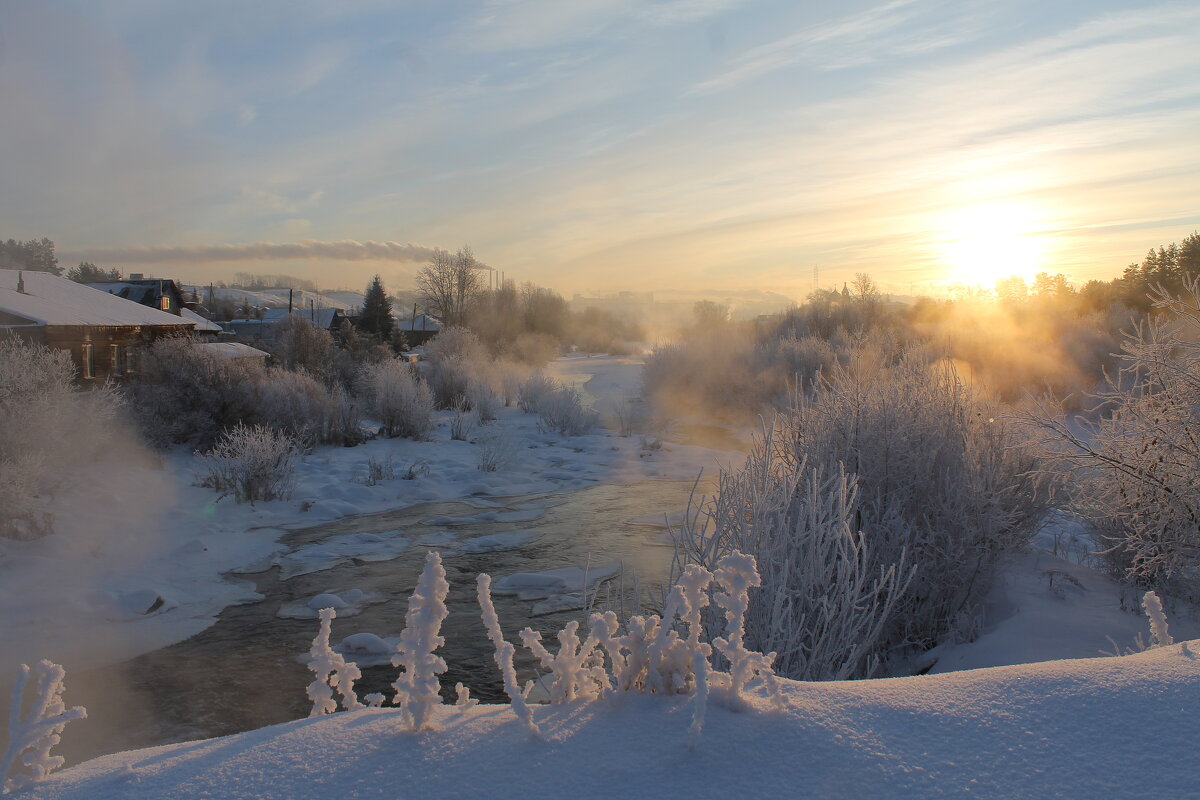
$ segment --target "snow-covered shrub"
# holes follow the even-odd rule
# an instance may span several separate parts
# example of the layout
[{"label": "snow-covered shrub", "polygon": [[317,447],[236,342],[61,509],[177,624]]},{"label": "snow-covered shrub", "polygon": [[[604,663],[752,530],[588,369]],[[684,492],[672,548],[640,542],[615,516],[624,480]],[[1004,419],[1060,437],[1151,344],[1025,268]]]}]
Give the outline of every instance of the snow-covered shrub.
[{"label": "snow-covered shrub", "polygon": [[884,634],[911,573],[903,547],[896,563],[883,563],[873,555],[866,536],[854,527],[859,511],[856,479],[835,466],[828,474],[823,468],[793,467],[771,456],[775,442],[769,429],[755,445],[741,470],[722,470],[716,497],[699,508],[690,508],[682,524],[670,532],[684,561],[712,569],[734,550],[754,555],[760,567],[762,585],[747,610],[746,636],[757,649],[777,652],[776,671],[796,680],[838,680],[867,677],[875,673],[887,648]]},{"label": "snow-covered shrub", "polygon": [[476,413],[470,409],[466,402],[462,401],[452,409],[450,424],[451,439],[457,441],[466,441],[479,424],[479,419]]},{"label": "snow-covered shrub", "polygon": [[271,368],[246,388],[253,393],[254,419],[260,424],[289,434],[299,443],[310,446],[317,443],[351,445],[361,442],[363,437],[357,411],[347,394],[339,385],[332,390],[305,372]]},{"label": "snow-covered shrub", "polygon": [[486,423],[495,419],[498,412],[499,399],[489,384],[479,379],[473,379],[469,381],[466,397],[466,402],[481,423]]},{"label": "snow-covered shrub", "polygon": [[548,377],[541,370],[536,370],[519,385],[517,393],[517,402],[520,409],[526,413],[537,413],[538,406],[544,397],[560,388],[558,382]]},{"label": "snow-covered shrub", "polygon": [[200,485],[215,489],[220,492],[233,494],[237,502],[284,499],[291,495],[294,481],[293,462],[296,446],[291,436],[264,427],[239,424],[224,433],[213,448],[202,457],[205,474],[201,476]]},{"label": "snow-covered shrub", "polygon": [[194,340],[182,336],[158,339],[136,359],[137,369],[120,388],[140,428],[152,443],[164,446],[171,443],[189,443],[203,448],[211,445],[223,430],[239,423],[254,423],[256,407],[254,388],[263,375],[265,369],[253,359],[230,359],[220,358],[197,346]]},{"label": "snow-covered shrub", "polygon": [[391,437],[405,437],[420,440],[427,438],[433,426],[432,416],[434,403],[430,389],[413,371],[407,363],[394,359],[390,359],[366,367],[360,377],[361,392],[366,397],[369,409],[381,424],[383,435]]},{"label": "snow-covered shrub", "polygon": [[488,636],[494,647],[494,660],[501,673],[505,691],[509,698],[513,710],[533,736],[540,736],[540,732],[532,716],[524,693],[518,684],[514,663],[515,647],[504,639],[490,593],[491,579],[489,575],[481,573],[477,577],[477,598],[481,608],[482,620]]},{"label": "snow-covered shrub", "polygon": [[309,717],[333,713],[337,710],[337,703],[334,699],[335,689],[341,696],[343,709],[352,710],[362,707],[354,690],[354,684],[362,675],[356,664],[347,661],[330,647],[331,624],[336,615],[335,608],[327,607],[319,611],[320,627],[309,651],[309,669],[315,674],[315,680],[307,687],[307,695],[314,704]]},{"label": "snow-covered shrub", "polygon": [[483,472],[495,472],[512,462],[516,456],[518,443],[508,430],[494,426],[485,429],[476,440],[479,449],[477,464],[478,469]]},{"label": "snow-covered shrub", "polygon": [[53,532],[55,500],[68,485],[78,466],[114,457],[114,445],[127,434],[117,425],[120,397],[105,387],[80,392],[73,384],[74,369],[68,352],[0,335],[0,538],[34,539]]},{"label": "snow-covered shrub", "polygon": [[646,404],[639,398],[629,397],[613,401],[610,405],[607,414],[613,428],[617,430],[620,437],[628,437],[644,432],[647,424],[647,411]]},{"label": "snow-covered shrub", "polygon": [[403,671],[392,686],[397,690],[392,703],[401,708],[406,723],[411,730],[418,731],[431,727],[431,716],[435,707],[441,704],[438,675],[448,669],[445,660],[434,652],[446,642],[439,632],[448,612],[445,602],[449,587],[439,553],[430,551],[427,555],[424,568],[414,591],[409,600],[405,624],[392,665],[402,667]]},{"label": "snow-covered shrub", "polygon": [[921,350],[900,348],[886,341],[858,348],[847,364],[836,366],[807,392],[795,391],[791,408],[777,418],[778,431],[760,469],[777,460],[785,471],[800,474],[809,465],[833,476],[839,463],[858,480],[854,525],[870,544],[871,575],[894,564],[901,573],[905,564],[911,565],[913,576],[897,601],[880,655],[911,648],[928,649],[949,636],[961,635],[963,620],[977,616],[977,607],[990,585],[999,555],[1025,546],[1046,510],[1046,498],[1036,485],[1034,453],[987,395],[965,386],[949,363]]},{"label": "snow-covered shrub", "polygon": [[561,386],[551,391],[543,394],[536,404],[536,411],[539,417],[539,426],[544,430],[553,430],[565,436],[584,435],[598,423],[598,417],[595,413],[584,408],[582,399],[578,390],[569,386]]},{"label": "snow-covered shrub", "polygon": [[[42,660],[34,667],[36,682],[34,699],[27,712],[23,714],[25,689],[32,670],[22,663],[12,692],[8,728],[8,744],[0,760],[0,787],[6,792],[13,792],[44,778],[51,772],[64,764],[64,757],[50,755],[51,749],[60,742],[62,731],[69,722],[87,717],[86,709],[78,706],[67,709],[61,697],[64,687],[65,672],[62,667],[47,660]],[[15,770],[23,767],[29,774],[21,774]]]},{"label": "snow-covered shrub", "polygon": [[1142,602],[1143,608],[1149,620],[1151,633],[1150,647],[1164,647],[1172,644],[1173,640],[1168,631],[1168,626],[1161,600],[1153,590],[1145,592]]},{"label": "snow-covered shrub", "polygon": [[317,327],[306,315],[292,314],[275,324],[273,340],[269,349],[276,363],[291,371],[303,371],[314,376],[326,385],[347,384],[352,380],[355,370],[354,359],[349,350],[338,347],[329,331]]},{"label": "snow-covered shrub", "polygon": [[1067,477],[1067,488],[1072,511],[1089,522],[1113,571],[1145,584],[1195,598],[1200,596],[1200,450],[1196,438],[1200,417],[1200,283],[1191,280],[1179,297],[1160,291],[1152,299],[1160,313],[1128,334],[1122,346],[1119,369],[1091,399],[1100,415],[1094,422],[1081,417],[1068,420],[1055,410],[1046,409],[1029,419],[1052,434],[1048,443]]},{"label": "snow-covered shrub", "polygon": [[374,486],[387,481],[393,480],[395,476],[394,464],[389,456],[380,461],[372,456],[368,458],[366,472],[366,474],[362,480],[365,485],[370,486]]}]

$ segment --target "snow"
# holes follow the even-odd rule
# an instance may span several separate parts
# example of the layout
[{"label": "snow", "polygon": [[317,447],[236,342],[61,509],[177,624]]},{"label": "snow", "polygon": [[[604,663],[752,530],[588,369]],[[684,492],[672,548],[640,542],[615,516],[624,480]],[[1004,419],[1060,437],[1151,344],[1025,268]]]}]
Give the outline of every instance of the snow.
[{"label": "snow", "polygon": [[349,617],[360,613],[371,604],[386,602],[387,598],[378,593],[368,592],[356,589],[329,590],[307,599],[303,599],[282,605],[276,615],[281,618],[302,619],[316,619],[323,608],[334,608],[339,618]]},{"label": "snow", "polygon": [[[29,320],[33,325],[142,326],[174,326],[181,329],[194,327],[193,322],[172,314],[148,307],[49,273],[0,269],[0,310]],[[24,280],[25,293],[17,292],[18,282]]]},{"label": "snow", "polygon": [[362,532],[331,537],[321,542],[302,547],[277,557],[274,563],[281,568],[281,578],[285,579],[328,569],[355,559],[367,561],[382,561],[394,558],[411,547],[411,541],[403,535],[403,531],[396,530],[379,533]]},{"label": "snow", "polygon": [[118,800],[148,797],[293,799],[486,797],[495,800],[631,797],[679,798],[768,797],[839,797],[906,798],[1190,797],[1196,794],[1194,747],[1200,736],[1200,716],[1187,712],[1200,689],[1200,641],[1123,657],[1063,661],[908,678],[811,684],[780,680],[781,710],[752,690],[742,712],[709,703],[695,748],[688,746],[693,702],[690,697],[630,695],[529,709],[542,737],[534,738],[509,705],[436,706],[431,717],[439,731],[398,734],[400,712],[390,708],[368,709],[291,722],[225,738],[113,754],[55,773],[24,796],[45,800]]},{"label": "snow", "polygon": [[269,353],[239,342],[197,342],[195,346],[216,357],[226,359],[257,358],[265,359],[269,357]]}]

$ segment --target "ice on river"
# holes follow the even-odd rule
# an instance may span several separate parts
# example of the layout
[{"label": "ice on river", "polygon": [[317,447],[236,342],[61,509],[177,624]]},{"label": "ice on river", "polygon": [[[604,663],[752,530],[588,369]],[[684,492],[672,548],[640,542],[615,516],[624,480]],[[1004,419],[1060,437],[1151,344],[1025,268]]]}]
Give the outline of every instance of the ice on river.
[{"label": "ice on river", "polygon": [[466,541],[459,547],[462,553],[477,553],[494,552],[523,546],[532,542],[539,538],[540,534],[532,531],[515,531],[478,536]]},{"label": "ice on river", "polygon": [[339,618],[351,616],[361,613],[368,605],[385,602],[387,598],[380,594],[354,589],[346,590],[328,590],[311,598],[297,600],[283,605],[277,613],[277,617],[289,619],[314,619],[318,617],[319,611],[325,608],[334,608]]},{"label": "ice on river", "polygon": [[482,522],[498,522],[502,523],[515,522],[527,522],[537,519],[545,514],[545,508],[539,507],[508,511],[490,511],[471,516],[439,516],[424,521],[425,525],[442,526],[450,526],[476,524]]},{"label": "ice on river", "polygon": [[286,580],[296,576],[329,569],[351,560],[376,561],[390,560],[411,547],[411,543],[400,530],[375,533],[362,532],[331,537],[321,542],[305,546],[277,557],[274,562],[281,567],[281,579]]},{"label": "ice on river", "polygon": [[519,600],[538,600],[531,613],[536,616],[583,608],[585,591],[590,592],[602,581],[609,579],[620,573],[622,566],[619,561],[604,565],[590,566],[586,569],[573,566],[542,571],[517,573],[500,578],[491,585],[493,593],[499,595],[515,595]]}]

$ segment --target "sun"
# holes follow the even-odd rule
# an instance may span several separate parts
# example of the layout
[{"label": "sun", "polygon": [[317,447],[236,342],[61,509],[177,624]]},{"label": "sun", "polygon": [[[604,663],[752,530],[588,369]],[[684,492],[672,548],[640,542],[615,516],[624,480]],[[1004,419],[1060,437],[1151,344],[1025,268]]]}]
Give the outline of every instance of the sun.
[{"label": "sun", "polygon": [[1015,275],[1030,282],[1041,269],[1044,253],[1043,239],[1038,234],[1037,216],[1033,207],[1016,203],[994,202],[963,207],[952,212],[945,220],[938,246],[948,282],[988,288],[994,287],[997,280]]}]

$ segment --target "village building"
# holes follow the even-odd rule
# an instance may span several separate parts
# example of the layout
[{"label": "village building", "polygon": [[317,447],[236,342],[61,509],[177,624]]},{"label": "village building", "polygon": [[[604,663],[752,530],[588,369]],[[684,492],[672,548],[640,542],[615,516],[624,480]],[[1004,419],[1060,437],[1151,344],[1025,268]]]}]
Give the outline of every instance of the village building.
[{"label": "village building", "polygon": [[309,308],[307,309],[267,309],[261,319],[236,319],[221,323],[223,329],[241,339],[269,343],[275,341],[278,324],[290,316],[294,316],[309,320],[315,327],[337,334],[346,317],[339,308]]},{"label": "village building", "polygon": [[70,352],[79,380],[85,383],[102,382],[110,378],[118,379],[136,370],[136,349],[161,336],[194,334],[196,323],[180,316],[44,272],[0,270],[0,335],[16,336]]}]

